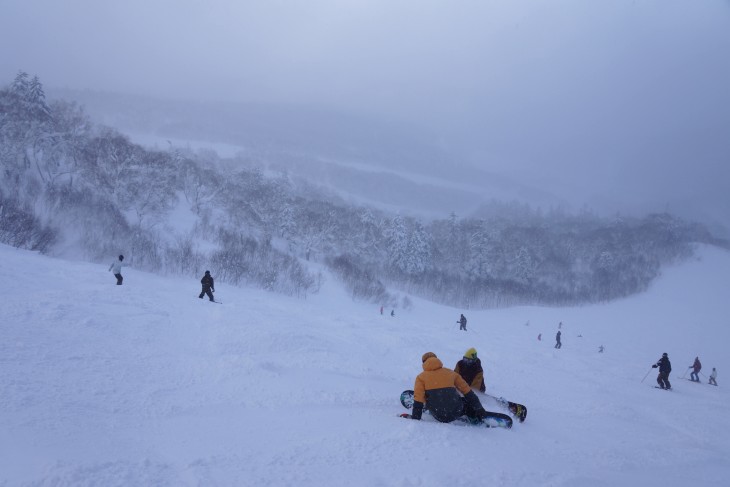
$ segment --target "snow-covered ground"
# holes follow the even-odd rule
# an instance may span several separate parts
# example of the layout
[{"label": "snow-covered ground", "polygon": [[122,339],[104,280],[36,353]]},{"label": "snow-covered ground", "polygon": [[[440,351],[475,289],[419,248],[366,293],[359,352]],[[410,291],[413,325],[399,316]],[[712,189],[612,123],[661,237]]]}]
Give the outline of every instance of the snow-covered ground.
[{"label": "snow-covered ground", "polygon": [[[319,295],[303,300],[218,283],[216,295],[223,305],[197,299],[198,280],[165,278],[124,268],[125,284],[117,287],[106,266],[59,260],[0,245],[0,287],[4,299],[0,307],[0,485],[79,486],[199,485],[268,486],[720,486],[730,479],[730,417],[728,407],[730,316],[730,254],[714,248],[700,248],[699,258],[667,270],[647,293],[606,305],[571,308],[526,307],[479,311],[455,309],[415,300],[414,310],[380,315],[378,306],[351,301],[330,278]],[[399,419],[399,392],[412,387],[424,352],[433,351],[450,367],[473,345],[484,364],[488,391],[529,406],[527,421],[507,431]],[[649,368],[666,351],[673,363],[672,392],[653,388],[656,371]],[[703,362],[705,375],[717,366],[719,388],[681,379],[697,354]],[[558,321],[563,321],[563,349],[553,349]],[[469,318],[469,332],[459,331],[455,322],[461,311]]]}]

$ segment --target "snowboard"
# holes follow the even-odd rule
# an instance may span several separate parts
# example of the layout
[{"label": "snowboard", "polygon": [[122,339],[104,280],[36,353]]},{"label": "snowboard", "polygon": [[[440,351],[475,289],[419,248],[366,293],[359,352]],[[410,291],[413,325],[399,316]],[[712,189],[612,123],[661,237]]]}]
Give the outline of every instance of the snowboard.
[{"label": "snowboard", "polygon": [[501,397],[496,397],[486,393],[484,393],[485,396],[493,398],[498,404],[506,410],[513,414],[515,418],[517,418],[519,422],[524,422],[526,418],[527,413],[527,409],[524,405],[517,403],[509,401]]},{"label": "snowboard", "polygon": [[[466,416],[463,416],[454,421],[467,425],[491,428],[499,427],[509,429],[512,427],[512,418],[505,414],[487,411],[487,416],[480,420],[467,418]],[[412,409],[414,400],[414,390],[406,390],[401,393],[400,400],[402,405],[407,409]],[[398,415],[401,417],[410,418],[410,415]],[[424,411],[428,412],[427,407]]]},{"label": "snowboard", "polygon": [[[521,423],[525,421],[527,413],[527,407],[521,404],[509,401],[501,397],[497,397],[486,393],[482,393],[486,396],[493,399],[498,405],[513,414],[516,419]],[[401,393],[401,402],[403,406],[409,409],[412,407],[413,397],[413,391],[408,390]]]}]

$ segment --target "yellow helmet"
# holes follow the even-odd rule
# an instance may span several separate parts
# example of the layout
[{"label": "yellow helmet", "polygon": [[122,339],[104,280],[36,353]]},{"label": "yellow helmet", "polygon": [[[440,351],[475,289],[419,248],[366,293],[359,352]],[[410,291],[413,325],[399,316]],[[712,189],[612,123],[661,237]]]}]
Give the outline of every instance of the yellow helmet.
[{"label": "yellow helmet", "polygon": [[472,347],[465,352],[464,357],[465,358],[472,359],[476,359],[477,357],[477,351],[476,349]]}]

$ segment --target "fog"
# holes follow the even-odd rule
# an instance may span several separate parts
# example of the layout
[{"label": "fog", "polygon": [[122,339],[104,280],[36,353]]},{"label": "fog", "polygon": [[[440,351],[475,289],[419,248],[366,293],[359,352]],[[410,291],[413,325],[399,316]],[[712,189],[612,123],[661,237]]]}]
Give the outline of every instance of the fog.
[{"label": "fog", "polygon": [[577,205],[585,204],[603,211],[647,211],[668,210],[730,228],[730,4],[727,0],[617,0],[598,2],[579,0],[382,1],[378,0],[227,1],[221,0],[130,0],[123,2],[88,0],[0,0],[0,81],[7,84],[20,69],[39,76],[47,86],[140,94],[181,100],[253,102],[325,107],[419,126],[447,150],[464,161],[550,190]]}]

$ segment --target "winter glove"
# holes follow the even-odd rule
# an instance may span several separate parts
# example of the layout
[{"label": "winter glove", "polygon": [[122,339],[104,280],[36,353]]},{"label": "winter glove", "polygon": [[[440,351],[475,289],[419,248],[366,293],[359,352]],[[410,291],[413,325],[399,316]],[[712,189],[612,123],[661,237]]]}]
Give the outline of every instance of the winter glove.
[{"label": "winter glove", "polygon": [[657,365],[655,364],[651,366],[653,367],[651,368],[657,368]]}]

